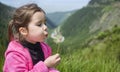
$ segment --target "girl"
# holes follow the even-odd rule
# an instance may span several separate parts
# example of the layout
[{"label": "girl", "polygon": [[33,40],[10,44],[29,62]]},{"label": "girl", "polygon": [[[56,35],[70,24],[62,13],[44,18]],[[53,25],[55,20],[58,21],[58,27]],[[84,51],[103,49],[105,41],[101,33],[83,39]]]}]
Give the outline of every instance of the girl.
[{"label": "girl", "polygon": [[3,72],[59,72],[59,71],[54,69],[55,66],[59,64],[60,60],[60,58],[59,54],[56,54],[51,56],[51,48],[43,41],[47,38],[48,34],[47,29],[45,16],[45,12],[39,7],[35,4],[29,4],[21,7],[16,10],[10,23],[9,22],[8,30],[9,34],[9,38],[10,42],[7,49],[5,53],[5,64],[4,62]]}]

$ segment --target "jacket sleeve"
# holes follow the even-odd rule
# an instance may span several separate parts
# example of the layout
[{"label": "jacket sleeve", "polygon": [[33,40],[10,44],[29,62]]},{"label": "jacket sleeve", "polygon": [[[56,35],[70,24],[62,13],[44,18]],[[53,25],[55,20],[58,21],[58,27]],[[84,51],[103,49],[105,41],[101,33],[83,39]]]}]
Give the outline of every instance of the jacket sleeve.
[{"label": "jacket sleeve", "polygon": [[49,72],[49,70],[45,64],[43,64],[45,63],[41,61],[39,62],[35,65],[33,67],[30,71],[28,68],[28,64],[26,59],[25,58],[25,57],[18,53],[10,53],[6,56],[6,60],[4,64],[3,72]]},{"label": "jacket sleeve", "polygon": [[54,68],[49,68],[49,72],[60,72]]}]

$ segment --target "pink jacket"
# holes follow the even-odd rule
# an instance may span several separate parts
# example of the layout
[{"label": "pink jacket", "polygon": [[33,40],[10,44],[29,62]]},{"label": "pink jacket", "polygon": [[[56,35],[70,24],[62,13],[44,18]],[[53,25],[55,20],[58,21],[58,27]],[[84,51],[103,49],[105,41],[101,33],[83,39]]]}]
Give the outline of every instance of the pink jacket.
[{"label": "pink jacket", "polygon": [[[60,72],[58,71],[53,68],[49,68],[45,65],[43,61],[39,61],[38,63],[33,66],[31,57],[27,48],[24,48],[19,42],[15,41],[11,41],[9,44],[7,49],[5,53],[5,61],[3,69],[3,72]],[[51,48],[46,44],[42,42],[41,45],[44,53],[45,59],[51,55]]]}]

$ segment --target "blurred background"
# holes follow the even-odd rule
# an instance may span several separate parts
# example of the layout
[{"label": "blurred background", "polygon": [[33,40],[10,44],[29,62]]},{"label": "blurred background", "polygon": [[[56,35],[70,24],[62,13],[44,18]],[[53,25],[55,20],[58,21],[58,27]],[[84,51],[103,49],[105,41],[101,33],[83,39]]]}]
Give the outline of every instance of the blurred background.
[{"label": "blurred background", "polygon": [[[4,61],[4,53],[6,49],[8,44],[7,31],[8,23],[10,20],[16,8],[17,8],[25,4],[31,3],[35,3],[37,4],[46,11],[47,24],[49,29],[49,35],[47,40],[46,41],[52,48],[54,54],[57,52],[61,53],[60,54],[62,59],[60,65],[56,67],[61,72],[120,72],[120,0],[10,0],[12,1],[4,0],[0,0],[0,72],[2,72],[2,69]],[[58,36],[55,35],[57,34]]]}]

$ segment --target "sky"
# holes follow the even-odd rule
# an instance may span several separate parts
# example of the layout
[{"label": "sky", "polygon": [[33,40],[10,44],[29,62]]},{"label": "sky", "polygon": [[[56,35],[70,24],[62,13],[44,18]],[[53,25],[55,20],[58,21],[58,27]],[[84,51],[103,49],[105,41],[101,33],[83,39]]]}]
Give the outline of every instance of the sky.
[{"label": "sky", "polygon": [[90,0],[0,0],[0,2],[1,2],[10,6],[17,8],[23,5],[30,3],[35,3],[48,13],[59,12],[71,11],[74,10],[79,9],[87,5]]}]

